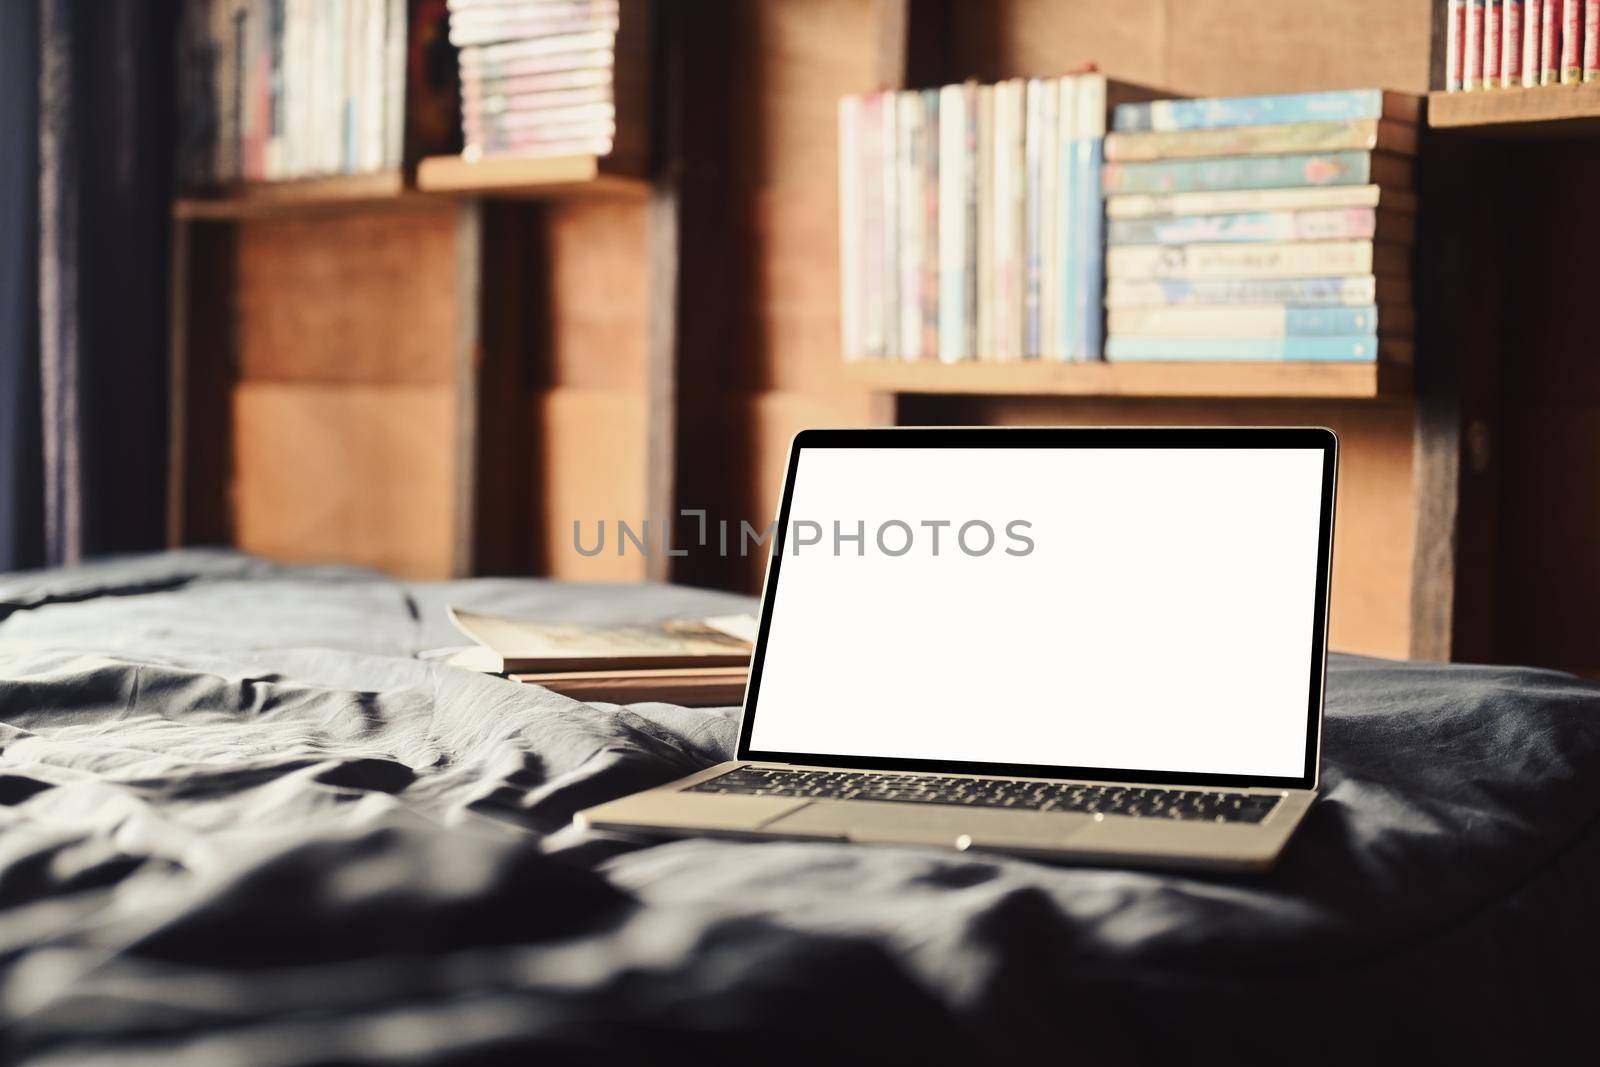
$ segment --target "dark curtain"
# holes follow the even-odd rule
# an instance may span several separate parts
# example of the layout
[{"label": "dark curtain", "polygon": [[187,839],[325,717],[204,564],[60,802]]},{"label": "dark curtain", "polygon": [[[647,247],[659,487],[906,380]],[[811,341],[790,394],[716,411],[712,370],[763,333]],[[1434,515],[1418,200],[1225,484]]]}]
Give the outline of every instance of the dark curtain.
[{"label": "dark curtain", "polygon": [[44,562],[43,482],[38,350],[37,229],[38,139],[38,10],[36,0],[0,0],[0,135],[6,143],[0,149],[0,570],[37,566]]},{"label": "dark curtain", "polygon": [[7,104],[21,112],[4,128],[21,132],[25,150],[10,159],[0,189],[8,219],[1,295],[7,314],[0,392],[14,393],[17,411],[6,411],[8,473],[0,476],[9,536],[0,546],[0,569],[37,562],[62,563],[97,554],[159,547],[164,542],[167,394],[168,241],[174,117],[176,0],[5,0],[3,43]]}]

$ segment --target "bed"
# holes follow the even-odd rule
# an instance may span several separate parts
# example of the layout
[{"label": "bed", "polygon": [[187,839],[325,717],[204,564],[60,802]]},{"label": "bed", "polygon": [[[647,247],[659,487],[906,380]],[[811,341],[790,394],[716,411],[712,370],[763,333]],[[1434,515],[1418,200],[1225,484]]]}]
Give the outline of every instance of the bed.
[{"label": "bed", "polygon": [[559,621],[636,621],[754,609],[749,598],[672,587],[491,579],[415,584],[343,567],[293,568],[223,551],[181,551],[0,578],[0,998],[6,1058],[41,1063],[189,1064],[733,1062],[1217,1062],[1528,1061],[1560,1057],[1588,1032],[1599,958],[1600,687],[1543,670],[1331,658],[1321,798],[1278,867],[1264,878],[1211,877],[1054,866],[985,855],[820,843],[664,842],[575,832],[574,811],[726,759],[735,744],[738,710],[580,704],[543,690],[416,659],[418,651],[454,643],[446,603]]}]

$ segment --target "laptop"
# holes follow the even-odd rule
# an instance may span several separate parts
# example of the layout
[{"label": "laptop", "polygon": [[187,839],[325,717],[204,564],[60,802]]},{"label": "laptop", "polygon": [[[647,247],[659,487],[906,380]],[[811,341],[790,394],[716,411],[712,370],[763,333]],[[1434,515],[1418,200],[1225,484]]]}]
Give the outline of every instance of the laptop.
[{"label": "laptop", "polygon": [[1317,793],[1338,443],[1334,432],[1318,428],[944,428],[803,431],[794,440],[774,531],[736,758],[670,784],[583,811],[579,825],[616,831],[925,846],[1104,864],[1264,871],[1278,858]]}]

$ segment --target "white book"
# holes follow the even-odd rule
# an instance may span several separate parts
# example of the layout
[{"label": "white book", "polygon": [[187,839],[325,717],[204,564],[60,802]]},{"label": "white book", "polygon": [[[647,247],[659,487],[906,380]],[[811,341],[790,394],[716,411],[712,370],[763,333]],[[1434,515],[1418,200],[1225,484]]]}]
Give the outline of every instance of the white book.
[{"label": "white book", "polygon": [[961,259],[963,167],[965,161],[961,148],[964,126],[960,85],[944,86],[939,92],[939,176],[937,200],[938,222],[938,357],[943,362],[958,362],[961,358],[962,263]]},{"label": "white book", "polygon": [[383,107],[384,119],[384,142],[383,159],[385,168],[399,168],[404,160],[406,85],[406,46],[409,29],[407,0],[387,0],[386,38],[385,43]]},{"label": "white book", "polygon": [[839,102],[839,146],[838,153],[840,210],[841,348],[845,360],[852,361],[862,358],[864,347],[862,339],[862,241],[862,155],[861,146],[862,102],[859,96],[845,96]]},{"label": "white book", "polygon": [[899,356],[898,345],[900,321],[899,301],[900,271],[899,258],[900,248],[899,231],[898,104],[898,94],[886,92],[881,95],[878,126],[872,133],[878,138],[881,164],[878,180],[881,184],[882,218],[879,238],[882,242],[880,287],[883,305],[883,356]]},{"label": "white book", "polygon": [[1114,195],[1104,199],[1107,217],[1119,219],[1185,215],[1203,215],[1242,212],[1289,211],[1347,207],[1388,207],[1405,213],[1415,209],[1409,197],[1372,185],[1340,186],[1159,194],[1136,194]]},{"label": "white book", "polygon": [[1004,362],[1022,359],[1022,346],[1025,197],[1024,140],[1025,110],[1024,82],[1019,78],[997,84],[995,92],[995,309],[996,357]]},{"label": "white book", "polygon": [[1040,256],[1038,294],[1038,345],[1040,358],[1059,360],[1057,325],[1059,305],[1059,278],[1066,249],[1059,242],[1060,199],[1058,195],[1060,143],[1061,139],[1060,119],[1062,96],[1061,79],[1051,78],[1041,82],[1039,167],[1039,202]]},{"label": "white book", "polygon": [[1056,360],[1069,361],[1079,358],[1073,347],[1073,314],[1075,279],[1081,272],[1081,264],[1076,261],[1077,224],[1074,216],[1081,177],[1078,173],[1076,149],[1080,86],[1080,80],[1076,75],[1060,78],[1057,145],[1057,185],[1050,198],[1056,203],[1054,258],[1057,264],[1050,293],[1053,309],[1049,355]]},{"label": "white book", "polygon": [[361,170],[368,172],[383,170],[385,133],[384,97],[386,80],[388,0],[365,0],[368,5],[365,41],[365,75],[360,103],[361,111]]},{"label": "white book", "polygon": [[977,142],[976,146],[977,192],[976,246],[977,264],[974,357],[985,361],[995,357],[994,336],[994,168],[994,85],[982,85],[977,88]]},{"label": "white book", "polygon": [[917,359],[920,354],[923,322],[922,317],[923,210],[921,156],[924,149],[924,113],[920,95],[914,91],[895,94],[894,98],[899,114],[897,123],[898,145],[896,155],[900,281],[899,286],[899,340],[894,354],[903,359]]}]

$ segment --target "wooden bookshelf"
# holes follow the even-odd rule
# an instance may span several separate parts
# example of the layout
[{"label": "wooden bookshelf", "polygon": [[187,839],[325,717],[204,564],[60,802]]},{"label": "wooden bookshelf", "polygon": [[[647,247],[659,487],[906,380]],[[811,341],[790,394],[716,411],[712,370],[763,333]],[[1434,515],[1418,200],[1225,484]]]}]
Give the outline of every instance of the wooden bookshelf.
[{"label": "wooden bookshelf", "polygon": [[1407,396],[1411,387],[1410,368],[1375,364],[1264,363],[1062,363],[1044,362],[940,364],[936,362],[864,361],[846,367],[847,379],[871,390],[904,394],[943,394],[1013,396],[1074,396],[1087,397],[1367,399]]},{"label": "wooden bookshelf", "polygon": [[1428,125],[1438,129],[1457,129],[1495,136],[1557,138],[1588,136],[1600,131],[1600,84],[1583,84],[1466,92],[1431,92],[1428,103]]},{"label": "wooden bookshelf", "polygon": [[425,157],[417,168],[417,188],[424,193],[463,196],[482,196],[538,198],[571,195],[645,197],[650,185],[636,173],[609,158],[589,155],[539,158],[511,157],[490,157],[469,161],[459,155]]},{"label": "wooden bookshelf", "polygon": [[210,194],[185,196],[174,201],[173,216],[180,219],[219,220],[245,218],[333,207],[342,208],[363,202],[392,202],[403,198],[408,192],[403,172],[399,170],[386,170],[368,173],[282,181],[240,183]]}]

